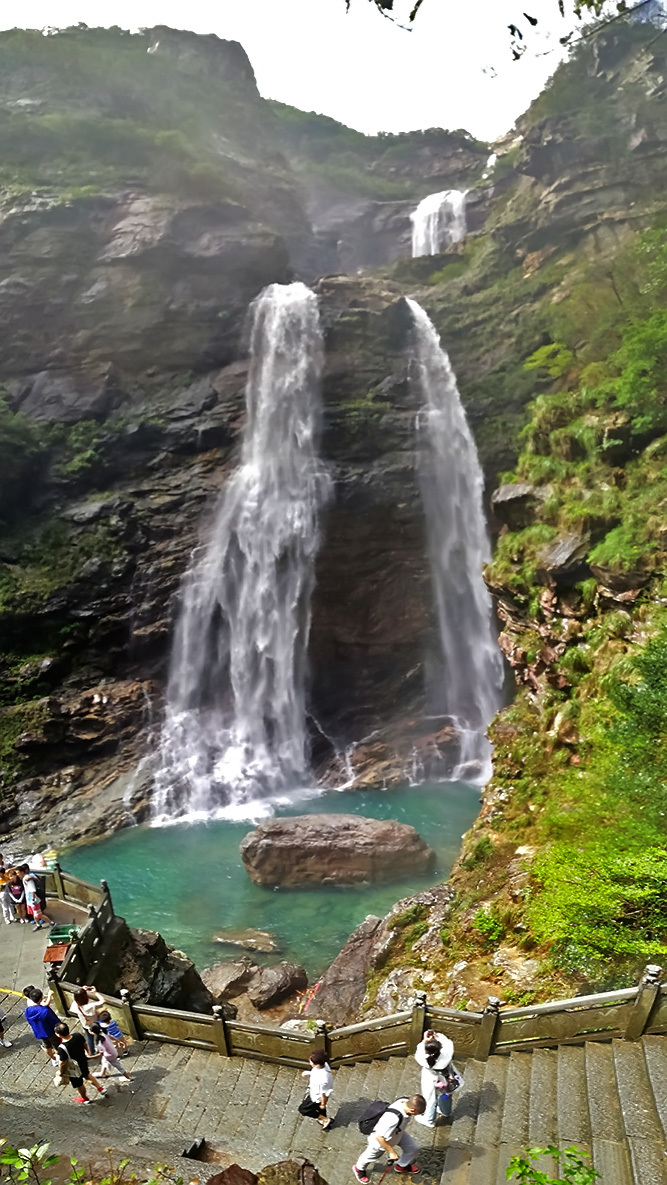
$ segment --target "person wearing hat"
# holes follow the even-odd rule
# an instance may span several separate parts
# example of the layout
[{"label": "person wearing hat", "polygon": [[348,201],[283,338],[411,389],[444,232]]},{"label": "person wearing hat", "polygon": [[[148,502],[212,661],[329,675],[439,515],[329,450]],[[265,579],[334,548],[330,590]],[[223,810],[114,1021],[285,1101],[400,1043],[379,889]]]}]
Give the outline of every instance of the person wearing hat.
[{"label": "person wearing hat", "polygon": [[416,1122],[431,1128],[436,1127],[436,1115],[450,1116],[452,1106],[452,1099],[446,1088],[447,1079],[454,1074],[452,1063],[454,1048],[452,1041],[443,1034],[428,1029],[413,1055],[421,1069],[421,1093],[426,1101],[426,1108],[423,1114],[415,1116]]}]

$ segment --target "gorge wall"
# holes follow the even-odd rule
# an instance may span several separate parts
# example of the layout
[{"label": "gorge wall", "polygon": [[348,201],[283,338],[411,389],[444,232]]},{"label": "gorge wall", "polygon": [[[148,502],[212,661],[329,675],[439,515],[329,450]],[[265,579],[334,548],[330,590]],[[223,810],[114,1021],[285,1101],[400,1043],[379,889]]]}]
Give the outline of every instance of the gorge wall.
[{"label": "gorge wall", "polygon": [[[298,277],[316,286],[326,338],[324,454],[336,482],[319,556],[310,650],[313,762],[325,784],[343,777],[333,746],[351,751],[358,784],[396,784],[410,754],[445,753],[449,739],[424,722],[426,659],[436,636],[422,510],[414,463],[414,401],[407,375],[405,294],[416,296],[432,318],[451,357],[491,491],[502,474],[511,488],[492,502],[500,545],[488,579],[498,598],[504,648],[521,693],[495,726],[496,766],[481,817],[452,882],[458,896],[402,903],[380,960],[367,956],[368,1008],[396,1002],[384,983],[427,987],[448,1002],[475,999],[493,986],[508,998],[607,973],[563,958],[544,972],[552,948],[527,908],[549,876],[527,868],[559,810],[588,755],[580,711],[603,700],[602,681],[618,658],[630,663],[659,625],[660,575],[666,537],[661,500],[627,523],[625,491],[658,479],[663,422],[657,412],[649,425],[607,390],[585,405],[587,391],[619,376],[624,325],[654,316],[664,298],[660,269],[665,181],[665,49],[646,27],[630,26],[599,34],[564,67],[501,145],[490,177],[483,176],[490,149],[461,132],[366,138],[328,120],[261,100],[244,51],[233,43],[160,29],[130,36],[117,30],[72,30],[49,37],[17,31],[0,35],[0,211],[1,404],[0,743],[2,831],[31,846],[100,834],[146,814],[149,773],[139,764],[158,721],[178,585],[211,500],[236,463],[244,412],[248,304],[266,284]],[[409,211],[431,189],[469,188],[469,238],[441,256],[409,260]],[[666,392],[656,350],[639,364],[659,405]],[[623,523],[626,552],[589,554]],[[606,645],[593,661],[589,634],[598,630]],[[652,516],[649,548],[638,528]],[[664,923],[655,915],[647,928],[659,937]],[[548,790],[559,784],[558,810]]]}]

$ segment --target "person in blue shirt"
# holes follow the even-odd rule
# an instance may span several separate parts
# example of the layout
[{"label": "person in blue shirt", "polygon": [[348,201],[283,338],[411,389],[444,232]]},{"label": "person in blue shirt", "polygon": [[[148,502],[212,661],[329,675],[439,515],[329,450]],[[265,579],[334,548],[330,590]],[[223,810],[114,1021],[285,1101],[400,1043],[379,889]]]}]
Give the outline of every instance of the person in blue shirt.
[{"label": "person in blue shirt", "polygon": [[29,990],[24,988],[24,993],[30,1001],[25,1010],[25,1017],[35,1037],[42,1045],[51,1061],[58,1065],[56,1049],[58,1042],[55,1037],[55,1029],[61,1022],[60,1018],[44,1000],[44,995],[40,988],[33,987]]}]

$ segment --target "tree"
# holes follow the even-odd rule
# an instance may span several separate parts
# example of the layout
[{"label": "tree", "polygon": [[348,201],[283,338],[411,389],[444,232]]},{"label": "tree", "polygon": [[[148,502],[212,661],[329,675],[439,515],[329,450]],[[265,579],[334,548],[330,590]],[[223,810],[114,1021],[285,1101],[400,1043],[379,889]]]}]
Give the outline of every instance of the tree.
[{"label": "tree", "polygon": [[[605,27],[615,21],[629,17],[652,20],[659,24],[665,20],[665,12],[663,0],[639,0],[634,4],[628,4],[626,0],[617,0],[611,3],[607,0],[574,0],[574,16],[582,22],[587,16],[601,18],[605,9],[610,9],[610,14],[598,27]],[[526,50],[526,42],[524,32],[526,25],[521,22],[521,16],[530,28],[539,24],[539,16],[534,15],[543,7],[545,0],[530,0],[531,13],[523,11],[517,19],[518,23],[513,22],[508,26],[512,56],[517,61]],[[394,21],[395,0],[369,0],[384,17]],[[407,18],[409,27],[413,24],[426,0],[415,0]],[[565,0],[546,0],[552,9],[556,4],[562,17],[565,18]],[[560,39],[562,44],[568,44],[574,35],[570,32]],[[345,0],[346,8],[349,12],[352,0]],[[438,0],[428,0],[432,5]]]}]

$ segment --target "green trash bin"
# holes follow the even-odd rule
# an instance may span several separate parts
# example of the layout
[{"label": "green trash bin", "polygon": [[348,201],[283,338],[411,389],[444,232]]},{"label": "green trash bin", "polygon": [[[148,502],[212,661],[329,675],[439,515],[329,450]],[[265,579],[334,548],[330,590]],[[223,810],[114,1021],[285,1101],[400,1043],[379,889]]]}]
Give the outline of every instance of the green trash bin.
[{"label": "green trash bin", "polygon": [[64,924],[54,925],[50,930],[47,937],[48,944],[51,945],[70,941],[72,934],[78,935],[79,927],[75,924]]}]

